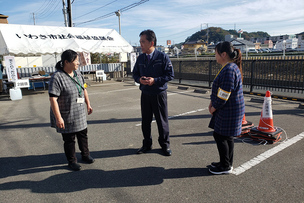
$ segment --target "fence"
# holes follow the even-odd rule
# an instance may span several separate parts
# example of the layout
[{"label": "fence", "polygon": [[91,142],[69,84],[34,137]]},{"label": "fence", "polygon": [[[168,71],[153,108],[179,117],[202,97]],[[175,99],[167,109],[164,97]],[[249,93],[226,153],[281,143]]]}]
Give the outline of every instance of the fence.
[{"label": "fence", "polygon": [[[270,90],[295,92],[300,93],[304,93],[304,58],[298,59],[293,58],[285,59],[257,59],[243,60],[242,65],[244,79],[243,81],[244,87],[249,88],[252,93],[254,88],[267,88]],[[214,78],[220,69],[222,67],[212,58],[208,58],[208,60],[178,59],[171,59],[174,69],[175,77],[181,85],[184,80],[201,81],[205,82],[207,87],[211,87]],[[112,63],[108,64],[95,64],[79,67],[79,70],[84,73],[99,70],[104,70],[105,73],[121,71],[121,63]],[[29,67],[25,68],[17,68],[20,77],[30,77],[34,72],[44,71],[48,74],[52,73],[56,71],[54,67]],[[129,75],[130,73],[130,63],[127,63],[125,69]],[[5,68],[3,73],[6,74]]]},{"label": "fence", "polygon": [[[253,92],[253,88],[267,88],[271,90],[282,91],[286,91],[302,93],[304,92],[304,59],[276,60],[243,60],[242,65],[243,74],[244,78],[243,82],[244,86],[250,89],[250,92]],[[179,84],[183,84],[183,80],[189,80],[202,81],[206,82],[207,87],[211,87],[214,78],[220,69],[222,67],[214,60],[172,60],[173,68],[174,66],[175,79],[178,79]]]},{"label": "fence", "polygon": [[[104,70],[105,73],[121,71],[121,64],[119,63],[112,63],[108,64],[93,64],[79,67],[79,70],[83,73],[92,72],[98,70]],[[39,71],[43,71],[47,74],[50,74],[55,72],[56,71],[55,67],[24,67],[22,68],[17,68],[17,71],[20,77],[28,77],[32,76],[33,73],[38,73]],[[5,68],[3,74],[6,74],[6,70]]]}]

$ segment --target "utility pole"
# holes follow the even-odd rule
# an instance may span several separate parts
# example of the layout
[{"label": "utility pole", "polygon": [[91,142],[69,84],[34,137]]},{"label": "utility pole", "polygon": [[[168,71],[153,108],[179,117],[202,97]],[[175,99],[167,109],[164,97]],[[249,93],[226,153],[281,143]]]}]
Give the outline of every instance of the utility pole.
[{"label": "utility pole", "polygon": [[120,17],[121,15],[120,10],[119,10],[115,12],[116,16],[118,16],[119,24],[119,33],[121,36],[121,28]]},{"label": "utility pole", "polygon": [[[207,29],[206,27],[207,31],[207,34],[206,32],[207,38],[206,42],[208,43],[209,39],[208,41],[209,38],[209,34],[208,23],[203,23],[206,24]],[[201,32],[203,28],[202,27],[203,24],[201,24]]]},{"label": "utility pole", "polygon": [[67,13],[66,9],[65,0],[62,0],[63,6],[63,10],[62,8],[63,12],[65,25],[65,27],[68,27],[67,18]]},{"label": "utility pole", "polygon": [[206,24],[207,26],[207,43],[209,43],[209,34],[208,23]]},{"label": "utility pole", "polygon": [[68,27],[73,27],[72,20],[72,11],[71,4],[71,0],[67,0],[68,8],[67,6],[68,20]]},{"label": "utility pole", "polygon": [[32,13],[33,15],[33,20],[35,26],[35,15],[36,14]]}]

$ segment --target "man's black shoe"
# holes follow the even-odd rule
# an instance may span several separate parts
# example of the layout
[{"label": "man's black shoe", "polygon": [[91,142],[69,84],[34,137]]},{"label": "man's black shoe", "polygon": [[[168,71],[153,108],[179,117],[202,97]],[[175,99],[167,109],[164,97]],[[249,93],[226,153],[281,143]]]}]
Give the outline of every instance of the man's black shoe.
[{"label": "man's black shoe", "polygon": [[170,148],[164,148],[162,149],[166,157],[167,156],[171,156],[172,154],[172,152]]},{"label": "man's black shoe", "polygon": [[77,163],[69,163],[68,165],[70,169],[75,170],[73,171],[77,171],[81,170],[81,166]]},{"label": "man's black shoe", "polygon": [[137,152],[137,154],[140,154],[145,153],[151,150],[153,148],[149,147],[144,147],[144,146],[140,148]]},{"label": "man's black shoe", "polygon": [[88,156],[82,156],[82,160],[87,163],[93,163],[95,161],[94,158],[93,159],[90,155]]}]

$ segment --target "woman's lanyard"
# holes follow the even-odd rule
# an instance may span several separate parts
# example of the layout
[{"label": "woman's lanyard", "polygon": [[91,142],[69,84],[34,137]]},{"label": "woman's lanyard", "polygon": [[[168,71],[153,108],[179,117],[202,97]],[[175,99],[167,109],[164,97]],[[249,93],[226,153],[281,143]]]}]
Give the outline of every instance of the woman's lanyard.
[{"label": "woman's lanyard", "polygon": [[77,89],[78,89],[78,93],[79,97],[81,97],[82,89],[84,89],[81,85],[79,80],[75,71],[73,71],[74,75],[75,76],[76,76],[77,81],[67,73],[64,71],[71,79],[76,85]]},{"label": "woman's lanyard", "polygon": [[214,79],[215,80],[224,67],[228,64],[232,62],[230,61],[229,61],[224,65],[222,67],[217,74]]}]

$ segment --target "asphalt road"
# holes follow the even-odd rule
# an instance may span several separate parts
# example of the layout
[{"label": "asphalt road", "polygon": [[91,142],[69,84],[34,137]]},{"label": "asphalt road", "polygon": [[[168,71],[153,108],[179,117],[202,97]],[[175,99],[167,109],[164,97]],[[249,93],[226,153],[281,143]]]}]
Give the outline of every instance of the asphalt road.
[{"label": "asphalt road", "polygon": [[[212,136],[212,131],[207,127],[210,119],[208,111],[209,93],[195,92],[193,88],[180,88],[176,85],[169,85],[168,94],[172,156],[168,157],[162,155],[157,140],[158,136],[156,122],[151,126],[154,140],[153,150],[147,154],[137,155],[136,152],[142,143],[140,108],[140,92],[132,81],[118,82],[106,81],[102,83],[92,82],[88,90],[93,109],[93,114],[88,116],[89,144],[91,155],[97,160],[92,164],[81,163],[79,149],[77,155],[83,170],[75,172],[68,169],[63,150],[63,142],[60,134],[56,133],[55,129],[49,128],[49,103],[47,91],[32,91],[24,90],[22,100],[12,101],[1,95],[0,102],[0,202],[82,202],[127,202],[134,203],[149,202],[154,203],[164,202],[168,203],[183,202],[304,202],[304,158],[303,154],[304,134],[304,109],[299,109],[299,102],[273,99],[272,107],[274,118],[274,125],[284,129],[283,138],[284,142],[268,145],[260,145],[247,139],[240,138],[235,140],[235,155],[234,168],[241,173],[226,175],[211,175],[206,166],[212,162],[219,160],[216,146]],[[259,123],[263,97],[251,95],[246,95],[246,120],[253,122],[257,127]]]}]

